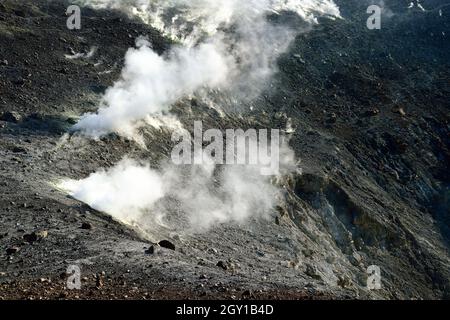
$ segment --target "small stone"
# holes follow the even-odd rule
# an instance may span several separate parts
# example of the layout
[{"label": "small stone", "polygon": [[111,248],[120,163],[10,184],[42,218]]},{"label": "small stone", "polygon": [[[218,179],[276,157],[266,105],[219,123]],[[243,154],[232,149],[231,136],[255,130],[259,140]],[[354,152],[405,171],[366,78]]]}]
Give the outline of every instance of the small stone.
[{"label": "small stone", "polygon": [[161,241],[157,244],[161,247],[172,250],[175,250],[176,247],[175,246],[173,243],[167,240],[163,240]]},{"label": "small stone", "polygon": [[284,207],[280,206],[276,206],[276,209],[280,215],[280,217],[282,217],[286,215],[288,215],[288,213],[286,209]]},{"label": "small stone", "polygon": [[366,110],[366,115],[369,116],[375,116],[379,114],[380,114],[380,110],[377,108],[373,108],[371,109],[367,111]]},{"label": "small stone", "polygon": [[39,240],[40,240],[44,239],[48,237],[48,232],[47,230],[43,230],[41,231],[35,232],[36,235]]},{"label": "small stone", "polygon": [[21,86],[25,84],[25,80],[21,77],[18,78],[13,80],[12,82],[16,85],[17,85]]},{"label": "small stone", "polygon": [[59,68],[59,73],[64,74],[68,74],[69,72],[68,68],[64,68],[64,67],[60,69]]},{"label": "small stone", "polygon": [[327,124],[328,123],[333,124],[337,122],[337,114],[333,112],[334,113],[330,113],[328,116]]},{"label": "small stone", "polygon": [[81,226],[81,229],[87,230],[91,230],[92,229],[92,225],[91,224],[87,222],[83,222]]},{"label": "small stone", "polygon": [[154,254],[155,250],[155,248],[156,247],[152,246],[151,247],[146,250],[145,249],[145,254]]},{"label": "small stone", "polygon": [[30,115],[30,119],[41,121],[44,121],[45,120],[45,116],[43,114],[36,112],[35,112]]},{"label": "small stone", "polygon": [[321,276],[317,273],[317,269],[313,266],[309,264],[307,264],[306,267],[305,274],[317,280],[320,280],[321,278]]},{"label": "small stone", "polygon": [[23,238],[26,242],[31,243],[36,242],[38,240],[36,234],[34,233],[30,234],[27,234],[23,235]]},{"label": "small stone", "polygon": [[26,16],[26,14],[24,10],[16,9],[15,11],[14,9],[14,14],[20,17],[25,18]]},{"label": "small stone", "polygon": [[252,291],[250,290],[245,290],[242,294],[242,298],[244,299],[248,299],[255,298],[255,297]]},{"label": "small stone", "polygon": [[343,288],[346,288],[351,286],[351,279],[349,277],[345,276],[339,276],[338,278],[337,285]]},{"label": "small stone", "polygon": [[356,252],[354,252],[349,258],[350,261],[352,265],[357,266],[361,265],[362,259],[361,255]]},{"label": "small stone", "polygon": [[401,116],[405,116],[406,114],[406,113],[403,107],[402,107],[396,106],[398,107],[395,107],[391,110],[395,113],[397,113],[401,115]]},{"label": "small stone", "polygon": [[12,152],[15,153],[27,153],[27,150],[24,148],[19,146],[15,146],[12,148]]},{"label": "small stone", "polygon": [[172,236],[173,239],[177,241],[181,241],[181,236],[178,234],[176,234]]},{"label": "small stone", "polygon": [[264,257],[265,255],[265,253],[264,252],[260,250],[256,250],[256,254],[261,257]]},{"label": "small stone", "polygon": [[275,223],[276,225],[280,225],[281,224],[280,217],[276,216],[275,219]]},{"label": "small stone", "polygon": [[99,275],[96,275],[96,288],[102,288],[104,283],[103,282],[103,276],[101,274],[97,274]]},{"label": "small stone", "polygon": [[59,299],[63,299],[67,298],[68,295],[67,292],[63,292],[59,294],[58,297]]}]

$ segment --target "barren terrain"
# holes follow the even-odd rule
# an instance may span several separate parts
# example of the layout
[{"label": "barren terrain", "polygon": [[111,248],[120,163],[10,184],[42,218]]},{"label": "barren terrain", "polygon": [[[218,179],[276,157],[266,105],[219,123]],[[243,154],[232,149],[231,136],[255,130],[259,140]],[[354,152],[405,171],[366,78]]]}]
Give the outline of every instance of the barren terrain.
[{"label": "barren terrain", "polygon": [[[300,35],[278,62],[279,70],[268,88],[246,113],[229,110],[222,115],[196,99],[184,99],[173,106],[172,111],[186,127],[199,118],[211,128],[285,128],[288,117],[296,130],[289,139],[303,172],[285,176],[277,182],[285,192],[270,221],[258,218],[241,225],[220,225],[204,233],[190,234],[162,228],[147,236],[68,196],[56,187],[59,180],[66,178],[81,179],[100,168],[111,167],[127,155],[146,160],[155,166],[170,153],[172,144],[168,130],[151,128],[146,131],[146,151],[134,142],[114,134],[95,140],[69,132],[72,126],[83,113],[96,110],[100,95],[119,78],[125,53],[140,35],[147,35],[156,51],[163,54],[173,42],[139,20],[115,11],[83,8],[83,28],[71,31],[66,28],[65,1],[1,0],[0,8],[0,299],[324,299],[441,299],[450,297],[450,218],[449,214],[450,102],[450,6],[442,7],[442,17],[435,11],[406,11],[407,1],[389,1],[397,15],[386,20],[380,32],[365,29],[367,15],[360,1],[337,1],[344,19],[324,20],[310,32]],[[366,268],[377,264],[382,270],[382,290],[369,291],[366,287]],[[79,265],[82,273],[82,290],[66,289],[66,270],[69,265]],[[65,55],[88,52],[94,46],[98,48],[91,59],[67,59]],[[175,251],[155,245],[165,239],[175,244]],[[441,1],[427,1],[428,7],[438,7]]]}]

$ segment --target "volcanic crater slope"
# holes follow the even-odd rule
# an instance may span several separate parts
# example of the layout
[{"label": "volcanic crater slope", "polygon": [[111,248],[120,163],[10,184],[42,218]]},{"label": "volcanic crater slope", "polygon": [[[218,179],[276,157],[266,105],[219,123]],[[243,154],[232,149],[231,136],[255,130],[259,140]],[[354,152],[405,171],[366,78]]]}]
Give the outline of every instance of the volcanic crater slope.
[{"label": "volcanic crater slope", "polygon": [[[306,33],[299,35],[278,61],[278,70],[261,96],[248,103],[245,113],[225,108],[221,114],[200,99],[185,98],[173,105],[171,111],[187,129],[196,120],[203,120],[205,128],[286,128],[288,121],[294,129],[289,141],[303,172],[283,176],[276,183],[284,192],[269,220],[254,219],[244,224],[219,225],[203,233],[184,233],[179,229],[156,228],[147,236],[68,196],[55,186],[63,178],[82,179],[101,168],[111,168],[125,156],[147,161],[154,167],[169,155],[173,145],[169,129],[144,128],[145,149],[134,141],[112,134],[96,140],[68,133],[80,115],[97,110],[100,97],[120,76],[126,52],[139,36],[146,35],[155,51],[162,55],[175,43],[139,20],[114,10],[97,10],[83,6],[83,28],[78,31],[67,30],[65,13],[68,4],[64,1],[4,0],[0,5],[0,299],[73,299],[182,298],[269,299],[376,298],[397,299],[450,298],[449,138],[450,54],[448,38],[450,7],[427,11],[408,9],[405,1],[384,1],[394,15],[383,20],[382,31],[371,31],[365,27],[367,5],[361,1],[335,1],[344,19],[320,19],[319,24]],[[72,291],[66,289],[66,270],[69,265],[80,265],[82,274],[82,290]],[[366,289],[367,269],[371,265],[380,266],[382,273],[382,289],[370,291]],[[423,1],[427,8],[439,8],[439,1]],[[93,57],[67,58],[78,53],[86,55],[94,49]],[[293,17],[281,15],[275,19],[289,19]]]}]

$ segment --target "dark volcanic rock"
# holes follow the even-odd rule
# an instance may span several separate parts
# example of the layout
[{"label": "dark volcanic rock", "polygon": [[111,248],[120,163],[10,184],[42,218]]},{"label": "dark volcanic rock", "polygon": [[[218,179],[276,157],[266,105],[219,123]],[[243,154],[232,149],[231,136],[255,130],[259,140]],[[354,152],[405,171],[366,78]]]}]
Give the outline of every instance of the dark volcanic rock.
[{"label": "dark volcanic rock", "polygon": [[310,264],[307,264],[306,267],[305,274],[315,279],[320,280],[321,278],[321,277],[317,272],[317,271],[316,267]]},{"label": "dark volcanic rock", "polygon": [[38,239],[35,233],[31,233],[33,234],[27,234],[23,235],[23,239],[28,242],[31,243],[36,242]]},{"label": "dark volcanic rock", "polygon": [[23,237],[24,240],[30,243],[43,240],[43,239],[47,238],[48,234],[48,231],[44,230],[45,231],[34,232],[30,234],[25,234]]}]

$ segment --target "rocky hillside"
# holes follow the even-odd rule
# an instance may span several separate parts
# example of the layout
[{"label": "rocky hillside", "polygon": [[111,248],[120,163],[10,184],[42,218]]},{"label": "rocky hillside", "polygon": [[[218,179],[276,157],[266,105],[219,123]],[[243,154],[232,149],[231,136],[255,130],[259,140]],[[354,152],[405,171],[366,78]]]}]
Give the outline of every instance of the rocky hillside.
[{"label": "rocky hillside", "polygon": [[[284,191],[271,220],[257,219],[243,225],[221,225],[203,233],[185,234],[179,229],[156,228],[147,236],[68,196],[56,187],[57,181],[64,178],[81,179],[101,168],[111,167],[126,156],[147,160],[154,166],[170,155],[172,144],[169,129],[147,128],[144,132],[146,148],[113,133],[98,140],[70,134],[70,129],[85,112],[97,110],[100,95],[119,78],[126,52],[140,35],[148,36],[154,50],[163,55],[174,43],[138,19],[113,10],[99,10],[83,7],[82,30],[67,30],[65,12],[68,4],[64,1],[1,0],[0,9],[0,299],[90,299],[157,298],[296,299],[349,298],[372,299],[450,299],[450,212],[449,208],[450,112],[450,6],[442,6],[440,1],[422,1],[426,11],[417,8],[407,9],[409,1],[385,1],[392,13],[384,18],[381,30],[367,30],[365,1],[336,0],[343,19],[323,19],[309,32],[299,35],[278,62],[278,71],[260,97],[248,103],[245,113],[224,105],[223,115],[196,98],[183,99],[172,106],[171,110],[187,128],[200,118],[210,128],[285,128],[289,118],[295,132],[290,134],[290,145],[300,162],[302,172],[283,176],[276,182]],[[380,266],[382,273],[382,290],[366,290],[367,268],[370,264]],[[66,270],[69,265],[79,265],[82,273],[82,290],[66,289]],[[292,19],[284,14],[272,19]]]}]

